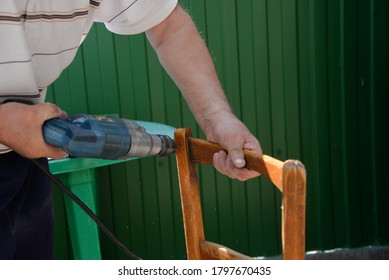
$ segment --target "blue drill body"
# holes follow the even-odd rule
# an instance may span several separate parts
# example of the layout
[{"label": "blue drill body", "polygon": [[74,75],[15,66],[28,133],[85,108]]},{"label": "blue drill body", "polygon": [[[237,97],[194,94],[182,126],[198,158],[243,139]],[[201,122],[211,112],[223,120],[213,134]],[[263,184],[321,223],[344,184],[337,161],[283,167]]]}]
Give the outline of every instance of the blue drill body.
[{"label": "blue drill body", "polygon": [[52,119],[45,122],[43,126],[43,134],[44,138],[47,143],[61,148],[72,157],[86,158],[117,159],[123,159],[131,157],[152,156],[156,155],[161,156],[168,155],[176,151],[176,144],[173,139],[165,135],[148,134],[144,128],[132,121],[112,116],[98,116],[83,114],[79,114],[66,119]]}]

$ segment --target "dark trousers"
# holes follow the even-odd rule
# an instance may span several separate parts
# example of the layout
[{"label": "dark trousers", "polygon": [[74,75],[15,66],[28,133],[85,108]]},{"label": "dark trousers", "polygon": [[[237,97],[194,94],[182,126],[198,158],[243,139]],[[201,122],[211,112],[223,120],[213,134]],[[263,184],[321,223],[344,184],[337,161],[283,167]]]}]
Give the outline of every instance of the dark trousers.
[{"label": "dark trousers", "polygon": [[[14,152],[4,154],[0,154],[0,259],[52,259],[53,221],[53,213],[50,182],[46,176],[29,160],[20,156]],[[47,159],[41,159],[39,161],[47,167]]]}]

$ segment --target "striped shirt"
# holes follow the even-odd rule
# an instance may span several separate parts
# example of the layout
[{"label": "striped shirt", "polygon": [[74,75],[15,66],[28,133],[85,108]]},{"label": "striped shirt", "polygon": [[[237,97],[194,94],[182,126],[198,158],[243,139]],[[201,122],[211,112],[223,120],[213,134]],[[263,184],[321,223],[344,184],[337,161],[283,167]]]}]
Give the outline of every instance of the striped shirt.
[{"label": "striped shirt", "polygon": [[[72,62],[79,47],[91,28],[93,22],[103,22],[110,31],[119,34],[135,34],[144,32],[163,21],[177,5],[177,0],[0,0],[0,104],[8,100],[28,100],[36,104],[44,102],[47,87],[56,80],[64,69]],[[0,153],[10,151],[0,144]]]}]

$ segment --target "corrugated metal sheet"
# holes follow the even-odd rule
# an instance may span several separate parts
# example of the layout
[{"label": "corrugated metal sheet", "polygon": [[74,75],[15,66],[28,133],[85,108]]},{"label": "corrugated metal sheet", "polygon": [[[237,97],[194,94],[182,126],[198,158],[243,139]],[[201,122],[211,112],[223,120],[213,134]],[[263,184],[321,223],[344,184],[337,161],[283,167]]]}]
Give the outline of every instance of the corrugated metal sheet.
[{"label": "corrugated metal sheet", "polygon": [[[235,112],[259,138],[265,152],[281,159],[298,158],[304,162],[308,172],[307,249],[312,250],[371,245],[389,243],[388,209],[385,205],[389,196],[388,163],[388,77],[389,5],[386,0],[322,0],[318,1],[300,0],[188,0],[181,2],[191,13],[210,49],[228,97]],[[173,83],[160,67],[156,56],[143,35],[129,37],[113,35],[97,24],[92,30],[74,62],[50,89],[49,98],[70,113],[88,112],[93,114],[118,113],[123,117],[166,123],[176,127],[190,127],[197,136],[203,137],[185,103]],[[175,162],[173,158],[145,159],[100,169],[100,215],[107,225],[114,230],[119,238],[143,258],[150,259],[184,258],[185,254]],[[207,167],[201,170],[202,193],[207,237],[252,255],[272,256],[280,253],[280,195],[266,182],[258,178],[245,183],[229,180]],[[105,258],[125,258],[103,236],[102,249]],[[72,255],[57,243],[57,258],[66,258]]]}]

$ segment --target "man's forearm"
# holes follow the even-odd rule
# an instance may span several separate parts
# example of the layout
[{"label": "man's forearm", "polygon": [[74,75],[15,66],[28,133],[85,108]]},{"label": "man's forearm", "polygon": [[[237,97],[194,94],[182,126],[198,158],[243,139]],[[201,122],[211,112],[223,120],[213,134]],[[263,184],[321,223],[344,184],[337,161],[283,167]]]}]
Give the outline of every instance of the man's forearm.
[{"label": "man's forearm", "polygon": [[260,153],[261,149],[259,142],[242,122],[238,120],[231,110],[216,73],[214,65],[207,48],[190,17],[178,6],[167,19],[157,26],[146,32],[150,41],[157,53],[161,63],[180,89],[197,121],[205,133],[208,139],[222,145],[229,152],[221,151],[213,156],[214,165],[218,171],[232,178],[244,180],[257,176],[259,174],[246,168],[242,149],[246,149]]},{"label": "man's forearm", "polygon": [[180,7],[177,7],[167,19],[161,24],[146,32],[149,40],[155,49],[162,65],[175,82],[183,94],[197,121],[204,131],[207,133],[208,122],[212,119],[217,119],[219,114],[228,113],[232,113],[216,73],[214,65],[207,48],[191,19]]}]

